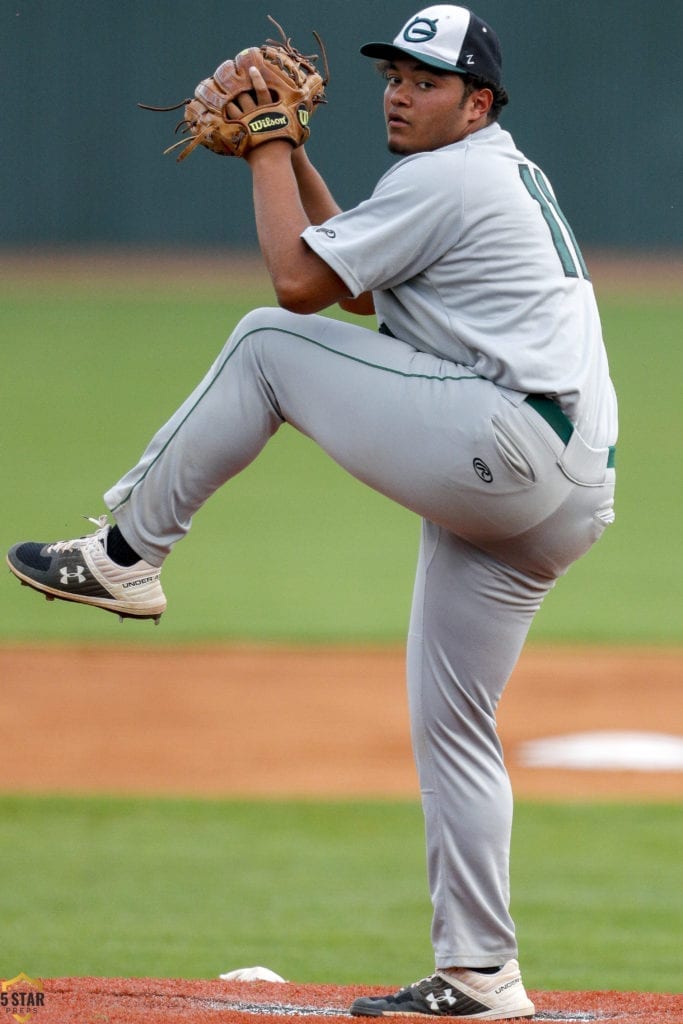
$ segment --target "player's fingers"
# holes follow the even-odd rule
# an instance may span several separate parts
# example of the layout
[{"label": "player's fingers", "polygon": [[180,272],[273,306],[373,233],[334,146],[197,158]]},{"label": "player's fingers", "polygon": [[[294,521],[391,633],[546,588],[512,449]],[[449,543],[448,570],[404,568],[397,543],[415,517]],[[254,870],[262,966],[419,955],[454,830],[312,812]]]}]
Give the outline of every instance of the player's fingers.
[{"label": "player's fingers", "polygon": [[270,91],[259,69],[255,66],[249,66],[249,73],[256,97],[258,106],[266,105],[272,102]]},{"label": "player's fingers", "polygon": [[234,120],[239,119],[245,114],[250,113],[258,108],[273,103],[273,97],[261,73],[257,67],[252,65],[248,69],[252,89],[243,91],[226,104],[225,111],[226,118]]}]

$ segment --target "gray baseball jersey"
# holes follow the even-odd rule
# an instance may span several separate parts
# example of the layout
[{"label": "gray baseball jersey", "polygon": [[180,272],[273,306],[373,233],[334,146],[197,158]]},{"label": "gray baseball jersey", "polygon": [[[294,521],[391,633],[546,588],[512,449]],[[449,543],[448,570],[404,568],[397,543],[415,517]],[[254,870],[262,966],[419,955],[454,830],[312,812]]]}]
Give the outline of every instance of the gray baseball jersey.
[{"label": "gray baseball jersey", "polygon": [[382,177],[370,199],[303,234],[306,241],[341,277],[353,296],[373,290],[378,319],[395,335],[418,348],[464,365],[480,375],[523,396],[528,393],[554,396],[590,445],[614,445],[617,433],[616,402],[607,366],[599,316],[584,260],[545,175],[515,147],[511,135],[495,123],[452,145],[404,158]]}]

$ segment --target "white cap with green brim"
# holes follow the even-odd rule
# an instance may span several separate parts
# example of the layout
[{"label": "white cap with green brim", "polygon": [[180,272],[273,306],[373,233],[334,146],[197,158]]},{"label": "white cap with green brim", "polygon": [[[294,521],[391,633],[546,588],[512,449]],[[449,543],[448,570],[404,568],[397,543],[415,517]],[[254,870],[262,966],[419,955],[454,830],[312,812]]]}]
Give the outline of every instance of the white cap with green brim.
[{"label": "white cap with green brim", "polygon": [[474,75],[497,86],[501,86],[502,60],[499,41],[492,28],[468,9],[452,5],[435,5],[421,11],[410,18],[391,43],[374,42],[363,45],[360,52],[366,56],[392,61],[401,56],[408,56],[426,65],[457,73]]}]

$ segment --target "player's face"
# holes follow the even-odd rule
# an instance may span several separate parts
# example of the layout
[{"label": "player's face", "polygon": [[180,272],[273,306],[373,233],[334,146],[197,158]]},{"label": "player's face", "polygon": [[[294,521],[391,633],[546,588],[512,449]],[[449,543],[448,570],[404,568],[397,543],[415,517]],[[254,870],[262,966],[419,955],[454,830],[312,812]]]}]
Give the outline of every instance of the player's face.
[{"label": "player's face", "polygon": [[384,74],[386,85],[384,96],[384,111],[387,128],[387,138],[389,151],[403,155],[433,150],[460,140],[486,124],[486,116],[492,95],[488,89],[478,90],[467,96],[462,78],[457,74],[441,74],[411,59],[397,59],[386,67]]}]

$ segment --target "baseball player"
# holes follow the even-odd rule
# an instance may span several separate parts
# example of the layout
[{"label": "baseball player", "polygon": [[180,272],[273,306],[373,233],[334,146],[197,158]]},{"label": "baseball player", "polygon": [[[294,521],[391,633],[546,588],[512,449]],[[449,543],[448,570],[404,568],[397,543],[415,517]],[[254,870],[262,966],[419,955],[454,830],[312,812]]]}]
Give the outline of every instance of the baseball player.
[{"label": "baseball player", "polygon": [[[238,323],[207,375],[150,443],[137,464],[104,495],[116,525],[101,517],[96,533],[74,541],[17,544],[7,556],[14,575],[43,593],[138,618],[158,618],[167,606],[160,582],[162,564],[209,496],[248,465],[284,422],[307,434],[354,476],[422,517],[422,533],[408,636],[407,671],[412,734],[425,820],[435,973],[391,995],[355,1000],[353,1015],[433,1015],[485,1020],[529,1017],[535,1010],[523,987],[509,902],[509,855],[512,797],[496,729],[496,708],[536,612],[557,578],[596,541],[613,519],[617,410],[591,282],[580,249],[544,172],[521,152],[497,120],[508,98],[502,84],[500,47],[493,29],[465,7],[438,4],[411,15],[390,43],[367,43],[360,52],[381,62],[388,147],[398,158],[367,200],[342,213],[302,147],[277,138],[247,152],[259,242],[281,308],[254,310]],[[315,315],[332,304],[376,316],[378,330]],[[237,105],[248,112],[269,99],[262,75],[251,69],[252,92]]]}]

